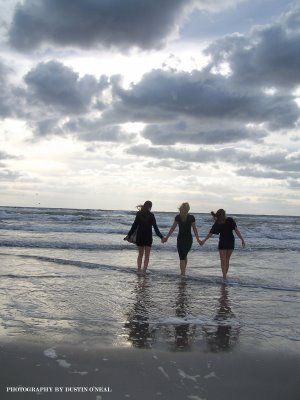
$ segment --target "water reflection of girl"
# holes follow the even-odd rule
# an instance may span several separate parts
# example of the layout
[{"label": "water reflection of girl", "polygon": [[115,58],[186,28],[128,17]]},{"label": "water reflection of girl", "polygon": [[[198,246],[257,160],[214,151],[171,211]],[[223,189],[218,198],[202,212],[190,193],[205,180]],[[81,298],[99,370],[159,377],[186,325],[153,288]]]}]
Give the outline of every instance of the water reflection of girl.
[{"label": "water reflection of girl", "polygon": [[125,327],[128,331],[128,341],[132,343],[133,346],[139,348],[151,348],[151,342],[154,338],[154,332],[151,331],[149,323],[149,314],[148,310],[150,305],[149,284],[146,277],[139,277],[137,283],[135,287],[135,294],[136,298],[132,308],[127,315],[127,322],[125,323]]},{"label": "water reflection of girl", "polygon": [[[180,351],[185,350],[189,350],[191,347],[191,339],[193,336],[195,330],[195,326],[192,330],[189,323],[183,323],[185,324],[175,325],[175,349]],[[189,303],[189,299],[187,291],[187,281],[180,281],[178,285],[178,292],[175,305],[175,313],[177,317],[182,318],[186,318],[190,314]]]},{"label": "water reflection of girl", "polygon": [[210,351],[215,352],[226,351],[231,349],[235,346],[238,341],[240,330],[240,326],[233,324],[232,320],[235,316],[230,307],[228,297],[228,289],[225,284],[222,284],[221,289],[221,295],[219,299],[219,308],[216,315],[214,319],[217,323],[217,327],[213,326],[204,326],[203,328],[208,346]]}]

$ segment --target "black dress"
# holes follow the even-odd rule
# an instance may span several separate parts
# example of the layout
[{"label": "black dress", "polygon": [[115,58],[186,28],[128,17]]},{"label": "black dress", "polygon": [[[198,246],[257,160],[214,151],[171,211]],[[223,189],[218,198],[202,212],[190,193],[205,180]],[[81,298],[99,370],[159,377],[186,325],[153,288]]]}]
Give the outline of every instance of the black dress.
[{"label": "black dress", "polygon": [[189,251],[190,251],[192,246],[193,240],[191,230],[192,223],[194,223],[195,219],[193,215],[188,214],[186,220],[184,221],[183,222],[179,214],[175,217],[175,221],[178,223],[179,229],[179,231],[177,239],[177,248],[180,260],[185,260]]},{"label": "black dress", "polygon": [[151,246],[153,241],[152,234],[152,226],[157,234],[161,239],[163,236],[159,230],[157,226],[155,217],[153,213],[149,212],[143,213],[139,210],[136,215],[135,220],[129,232],[128,231],[128,236],[131,236],[137,229],[136,244],[138,246]]},{"label": "black dress", "polygon": [[233,230],[235,230],[237,226],[236,223],[233,218],[229,217],[227,217],[224,224],[220,224],[216,222],[212,227],[210,231],[210,233],[215,234],[219,234],[219,243],[218,248],[219,250],[223,249],[230,250],[234,250],[235,240],[233,233]]}]

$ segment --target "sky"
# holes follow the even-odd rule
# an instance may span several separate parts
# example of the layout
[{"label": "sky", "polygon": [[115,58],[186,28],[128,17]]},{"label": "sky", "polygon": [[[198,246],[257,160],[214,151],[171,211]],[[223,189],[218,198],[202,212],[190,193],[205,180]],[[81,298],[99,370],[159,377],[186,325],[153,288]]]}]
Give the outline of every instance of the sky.
[{"label": "sky", "polygon": [[155,211],[176,211],[181,202],[188,201],[193,212],[206,212],[223,208],[229,213],[300,215],[300,6],[298,1],[278,0],[121,0],[0,0],[0,206],[51,207],[134,210],[136,205],[151,199]]}]

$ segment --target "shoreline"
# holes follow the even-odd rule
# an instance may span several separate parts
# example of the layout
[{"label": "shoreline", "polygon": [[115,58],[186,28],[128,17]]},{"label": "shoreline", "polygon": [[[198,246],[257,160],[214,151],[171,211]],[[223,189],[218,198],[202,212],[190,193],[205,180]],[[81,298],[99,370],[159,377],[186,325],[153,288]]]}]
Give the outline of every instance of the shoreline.
[{"label": "shoreline", "polygon": [[[158,351],[127,348],[80,348],[59,344],[31,344],[18,342],[1,344],[0,348],[1,360],[0,374],[1,384],[1,399],[15,399],[30,400],[39,396],[43,399],[92,399],[97,400],[142,399],[149,400],[156,399],[225,400],[235,400],[296,399],[298,394],[298,371],[300,359],[298,355],[281,351],[261,351],[243,352],[238,350],[216,353],[192,351]],[[14,392],[6,393],[6,387],[18,387],[29,388],[49,387],[54,391],[38,393]],[[100,392],[98,388],[111,388],[110,392]],[[55,387],[61,387],[64,392],[54,392]]]}]

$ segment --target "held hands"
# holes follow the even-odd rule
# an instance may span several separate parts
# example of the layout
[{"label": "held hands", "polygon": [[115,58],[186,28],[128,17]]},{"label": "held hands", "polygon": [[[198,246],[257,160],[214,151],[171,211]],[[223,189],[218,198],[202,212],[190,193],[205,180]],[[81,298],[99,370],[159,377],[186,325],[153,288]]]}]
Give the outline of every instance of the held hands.
[{"label": "held hands", "polygon": [[161,240],[161,243],[166,243],[168,239],[167,237],[163,237]]},{"label": "held hands", "polygon": [[197,240],[200,246],[203,246],[203,244],[206,243],[198,238],[197,239]]}]

